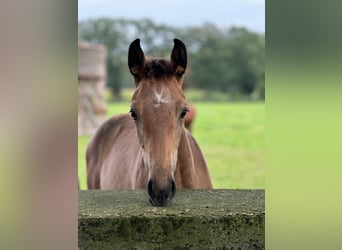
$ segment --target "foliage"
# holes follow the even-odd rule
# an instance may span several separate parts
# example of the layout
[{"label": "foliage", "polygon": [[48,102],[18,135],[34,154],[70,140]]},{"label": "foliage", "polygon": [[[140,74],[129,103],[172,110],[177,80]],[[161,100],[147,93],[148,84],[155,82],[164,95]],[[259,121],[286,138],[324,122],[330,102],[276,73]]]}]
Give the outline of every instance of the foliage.
[{"label": "foliage", "polygon": [[233,27],[227,30],[219,28],[212,24],[207,23],[199,27],[193,27],[177,28],[164,25],[159,25],[148,19],[134,20],[101,18],[83,21],[79,23],[78,35],[80,40],[103,44],[107,47],[108,55],[107,63],[108,85],[111,89],[114,97],[119,97],[122,87],[132,87],[132,81],[127,68],[127,54],[128,46],[133,39],[139,37],[142,42],[142,47],[147,55],[169,56],[172,46],[172,39],[176,37],[184,41],[188,47],[189,63],[188,72],[185,81],[185,87],[192,87],[210,90],[219,90],[238,99],[244,96],[253,99],[264,100],[265,62],[265,48],[264,35],[251,32],[244,28]]},{"label": "foliage", "polygon": [[210,90],[213,89],[237,95],[251,96],[254,91],[262,91],[259,85],[264,79],[264,42],[259,35],[251,33],[242,28],[233,28],[226,33],[216,30],[215,33],[208,36],[208,40],[203,42],[198,52],[194,54],[194,58],[192,61],[192,80],[197,83],[197,87]]}]

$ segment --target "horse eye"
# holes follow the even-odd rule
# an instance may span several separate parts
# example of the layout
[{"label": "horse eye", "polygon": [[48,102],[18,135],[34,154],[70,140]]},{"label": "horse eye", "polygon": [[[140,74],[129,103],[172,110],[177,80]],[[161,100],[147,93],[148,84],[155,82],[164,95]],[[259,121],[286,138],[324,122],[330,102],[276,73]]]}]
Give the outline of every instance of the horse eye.
[{"label": "horse eye", "polygon": [[130,113],[132,118],[136,121],[137,120],[137,116],[136,112],[132,109],[130,109],[129,113]]},{"label": "horse eye", "polygon": [[185,116],[187,112],[188,112],[190,111],[186,108],[184,108],[181,113],[180,116],[180,117],[182,120]]}]

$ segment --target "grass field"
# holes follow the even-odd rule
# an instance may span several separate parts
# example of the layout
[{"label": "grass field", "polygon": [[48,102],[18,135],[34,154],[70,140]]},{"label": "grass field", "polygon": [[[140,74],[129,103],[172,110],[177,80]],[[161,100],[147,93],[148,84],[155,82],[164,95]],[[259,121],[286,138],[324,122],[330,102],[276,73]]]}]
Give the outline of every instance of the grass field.
[{"label": "grass field", "polygon": [[[264,103],[248,102],[236,103],[218,102],[191,102],[197,107],[197,116],[193,126],[193,135],[199,144],[203,152],[207,162],[211,176],[214,188],[265,188],[265,160],[264,143],[265,121],[265,107]],[[78,170],[81,189],[86,189],[85,150],[90,138],[89,136],[80,136],[78,140]],[[108,116],[121,113],[127,113],[129,109],[129,102],[112,103],[108,103]]]}]

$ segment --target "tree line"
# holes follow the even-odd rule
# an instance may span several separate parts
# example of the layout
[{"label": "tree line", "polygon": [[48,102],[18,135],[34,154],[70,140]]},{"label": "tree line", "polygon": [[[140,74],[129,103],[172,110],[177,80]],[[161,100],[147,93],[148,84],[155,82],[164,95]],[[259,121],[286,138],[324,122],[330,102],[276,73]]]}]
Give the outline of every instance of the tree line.
[{"label": "tree line", "polygon": [[215,90],[225,93],[235,99],[244,98],[259,100],[264,100],[265,96],[265,39],[264,34],[259,34],[242,27],[232,27],[225,29],[221,29],[210,23],[206,23],[198,27],[186,27],[180,28],[154,23],[151,19],[136,20],[102,18],[82,21],[78,23],[78,34],[79,40],[105,45],[107,49],[107,85],[111,90],[115,98],[119,97],[122,87],[133,87],[132,79],[127,67],[127,54],[129,43],[136,38],[140,38],[143,49],[146,55],[151,55],[169,57],[173,44],[173,38],[179,38],[186,44],[188,51],[188,66],[184,84],[184,88],[198,88],[207,91]]}]

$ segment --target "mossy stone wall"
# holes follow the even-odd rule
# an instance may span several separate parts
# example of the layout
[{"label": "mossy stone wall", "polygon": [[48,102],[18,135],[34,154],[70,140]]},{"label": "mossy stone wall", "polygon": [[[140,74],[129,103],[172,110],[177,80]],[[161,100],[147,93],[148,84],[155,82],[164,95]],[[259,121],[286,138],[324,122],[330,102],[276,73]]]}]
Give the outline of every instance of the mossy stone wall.
[{"label": "mossy stone wall", "polygon": [[155,207],[150,205],[145,190],[118,190],[108,191],[92,190],[79,192],[79,211],[78,217],[79,245],[80,249],[216,249],[264,249],[265,243],[265,215],[264,190],[185,190],[179,190],[170,205],[163,207]]}]

